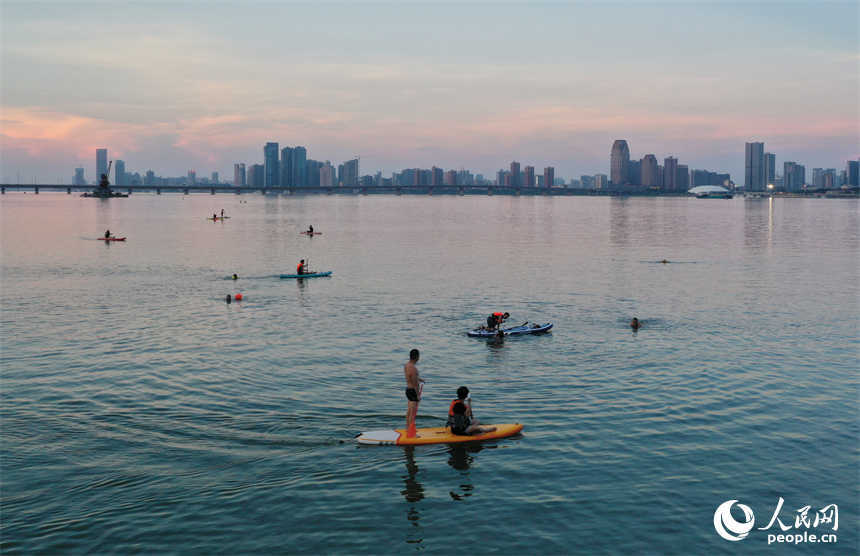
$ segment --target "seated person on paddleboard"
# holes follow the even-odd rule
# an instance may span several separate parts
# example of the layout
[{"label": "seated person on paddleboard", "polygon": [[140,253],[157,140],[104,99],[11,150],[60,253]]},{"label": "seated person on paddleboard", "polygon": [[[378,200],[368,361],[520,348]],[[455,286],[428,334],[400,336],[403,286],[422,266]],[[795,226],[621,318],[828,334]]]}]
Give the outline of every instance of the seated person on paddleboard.
[{"label": "seated person on paddleboard", "polygon": [[110,230],[107,230],[105,233],[104,237],[107,239],[110,238],[111,232],[110,234]]},{"label": "seated person on paddleboard", "polygon": [[421,386],[424,381],[420,379],[419,373],[416,364],[420,358],[419,350],[413,349],[409,353],[410,360],[404,365],[404,370],[406,382],[406,388],[405,392],[408,402],[408,407],[406,415],[406,426],[407,438],[420,438],[416,433],[415,420],[421,393]]},{"label": "seated person on paddleboard", "polygon": [[314,226],[310,225],[308,227],[308,232],[309,234],[313,234],[313,227]]},{"label": "seated person on paddleboard", "polygon": [[302,259],[298,265],[297,266],[297,270],[296,274],[301,275],[306,274],[307,272],[307,265],[303,259]]},{"label": "seated person on paddleboard", "polygon": [[463,386],[457,389],[457,399],[453,400],[449,406],[448,419],[446,425],[448,427],[452,427],[454,416],[454,407],[457,402],[462,403],[466,408],[464,415],[471,420],[472,425],[480,425],[480,422],[474,419],[471,406],[471,398],[469,389],[467,387]]},{"label": "seated person on paddleboard", "polygon": [[471,412],[471,408],[466,406],[463,402],[458,400],[453,403],[451,408],[453,415],[449,417],[451,423],[451,432],[456,435],[465,436],[477,435],[495,431],[498,429],[494,426],[480,426],[477,421],[473,421],[465,415],[467,411]]}]

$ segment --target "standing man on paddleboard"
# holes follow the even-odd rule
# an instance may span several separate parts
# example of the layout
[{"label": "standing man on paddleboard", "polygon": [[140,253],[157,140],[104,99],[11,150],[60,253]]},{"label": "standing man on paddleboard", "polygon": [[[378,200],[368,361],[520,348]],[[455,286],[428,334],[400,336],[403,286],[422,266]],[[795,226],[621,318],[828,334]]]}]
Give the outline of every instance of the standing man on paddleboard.
[{"label": "standing man on paddleboard", "polygon": [[412,349],[409,355],[410,359],[404,367],[406,383],[406,389],[405,393],[408,401],[408,407],[406,417],[406,433],[407,438],[413,438],[418,437],[416,432],[415,421],[417,414],[418,406],[424,381],[420,379],[418,370],[416,366],[420,355],[418,349]]}]

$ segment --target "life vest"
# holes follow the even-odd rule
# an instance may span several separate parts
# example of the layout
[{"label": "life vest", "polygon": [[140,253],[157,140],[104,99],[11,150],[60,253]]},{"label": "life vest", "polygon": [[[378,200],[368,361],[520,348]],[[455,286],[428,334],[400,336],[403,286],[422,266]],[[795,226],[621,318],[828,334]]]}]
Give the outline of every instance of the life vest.
[{"label": "life vest", "polygon": [[[446,427],[450,427],[453,428],[454,418],[457,414],[454,413],[453,409],[455,404],[459,402],[459,403],[463,403],[463,401],[459,399],[454,399],[451,403],[449,407],[448,418],[446,423]],[[468,407],[464,402],[464,406],[468,409],[469,405]],[[468,420],[468,416],[467,418],[464,413],[463,417],[464,417]]]},{"label": "life vest", "polygon": [[452,421],[451,428],[451,432],[456,435],[467,436],[466,429],[470,426],[471,422],[470,419],[463,414],[455,414],[448,418]]},{"label": "life vest", "polygon": [[297,266],[297,274],[303,274],[303,264],[301,263],[300,262]]}]

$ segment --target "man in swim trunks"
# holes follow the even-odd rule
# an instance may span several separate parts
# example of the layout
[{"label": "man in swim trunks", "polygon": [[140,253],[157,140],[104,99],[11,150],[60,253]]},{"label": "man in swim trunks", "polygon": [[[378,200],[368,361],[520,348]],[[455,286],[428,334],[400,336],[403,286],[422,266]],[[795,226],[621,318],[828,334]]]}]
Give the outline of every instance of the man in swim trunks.
[{"label": "man in swim trunks", "polygon": [[420,379],[418,370],[416,364],[419,359],[419,350],[413,348],[409,354],[410,359],[404,367],[404,371],[406,380],[406,395],[408,402],[408,407],[406,417],[406,422],[407,438],[419,437],[415,433],[415,418],[417,414],[418,404],[420,400],[421,390],[421,385],[424,381]]}]

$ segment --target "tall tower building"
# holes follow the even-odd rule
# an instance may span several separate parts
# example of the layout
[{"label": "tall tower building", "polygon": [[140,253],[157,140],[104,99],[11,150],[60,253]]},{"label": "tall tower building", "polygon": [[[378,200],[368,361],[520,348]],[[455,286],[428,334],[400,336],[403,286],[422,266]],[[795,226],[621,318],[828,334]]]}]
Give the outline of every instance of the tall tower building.
[{"label": "tall tower building", "polygon": [[776,167],[775,160],[775,155],[771,153],[764,153],[764,185],[765,189],[768,185],[773,185],[775,182],[775,174],[776,176],[775,167]]},{"label": "tall tower building", "polygon": [[333,187],[336,183],[336,170],[331,164],[329,160],[326,160],[322,167],[320,169],[320,187]]},{"label": "tall tower building", "polygon": [[217,172],[212,172],[211,177],[211,182],[215,185],[219,185],[220,181],[219,176],[219,172],[215,171]]},{"label": "tall tower building", "polygon": [[280,185],[279,157],[279,149],[278,143],[268,142],[264,148],[264,187],[271,187]]},{"label": "tall tower building", "polygon": [[550,166],[544,168],[543,175],[544,187],[550,188],[554,186],[554,167]]},{"label": "tall tower building", "polygon": [[516,187],[521,186],[520,177],[520,163],[515,161],[510,164],[510,187]]},{"label": "tall tower building", "polygon": [[196,175],[196,171],[194,170],[189,170],[187,174],[187,178],[186,185],[191,186],[196,186],[197,184]]},{"label": "tall tower building", "polygon": [[343,187],[357,187],[359,184],[359,162],[357,158],[344,163]]},{"label": "tall tower building", "polygon": [[629,149],[626,140],[616,140],[612,146],[611,157],[611,164],[610,181],[613,186],[617,186],[630,183],[630,158]]},{"label": "tall tower building", "polygon": [[670,156],[664,159],[663,184],[663,189],[666,191],[675,191],[678,187],[677,178],[678,166],[678,162],[676,158]]},{"label": "tall tower building", "polygon": [[308,187],[307,158],[306,148],[297,145],[292,151],[291,181],[293,186],[298,187]]},{"label": "tall tower building", "polygon": [[783,181],[784,187],[787,191],[794,191],[802,189],[805,184],[805,166],[792,162],[785,162],[784,165]]},{"label": "tall tower building", "polygon": [[234,166],[234,187],[246,187],[246,169],[244,163],[235,163]]},{"label": "tall tower building", "polygon": [[535,187],[535,174],[533,166],[525,166],[523,173],[524,180],[523,181],[523,185],[526,187]]},{"label": "tall tower building", "polygon": [[860,186],[860,160],[856,161],[847,161],[846,169],[846,173],[847,183],[842,185],[847,185],[850,187],[856,187]]},{"label": "tall tower building", "polygon": [[84,177],[84,169],[81,167],[77,167],[75,171],[74,185],[80,186],[87,185]]},{"label": "tall tower building", "polygon": [[764,143],[758,142],[751,143],[747,142],[745,151],[745,189],[748,191],[765,191],[765,168]]},{"label": "tall tower building", "polygon": [[116,160],[115,165],[115,170],[114,185],[119,186],[123,186],[127,185],[126,177],[125,164],[123,160]]},{"label": "tall tower building", "polygon": [[658,170],[658,162],[655,155],[651,154],[646,154],[641,163],[641,185],[645,187],[659,187],[660,184],[658,178],[659,173]]},{"label": "tall tower building", "polygon": [[100,182],[102,174],[107,174],[108,160],[107,149],[96,149],[96,183]]}]

